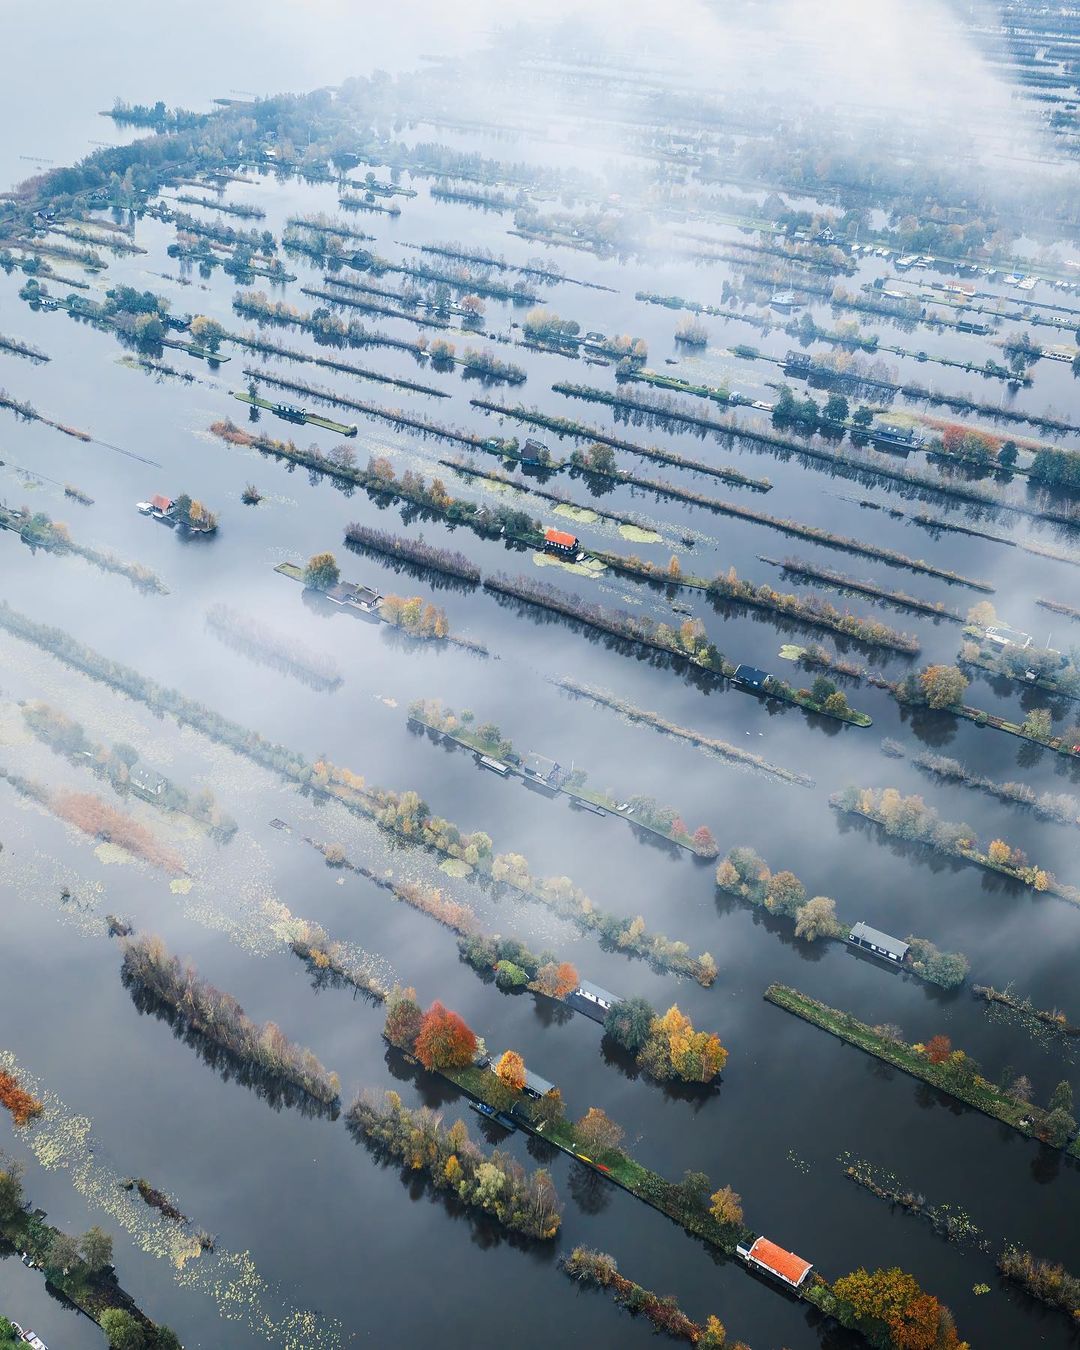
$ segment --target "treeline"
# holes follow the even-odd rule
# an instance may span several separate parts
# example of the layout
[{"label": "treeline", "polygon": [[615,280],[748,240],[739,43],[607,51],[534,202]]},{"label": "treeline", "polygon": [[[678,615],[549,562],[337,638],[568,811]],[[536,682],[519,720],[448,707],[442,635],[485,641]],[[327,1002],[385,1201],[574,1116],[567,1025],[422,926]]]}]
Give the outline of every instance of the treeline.
[{"label": "treeline", "polygon": [[732,1343],[727,1340],[726,1331],[719,1319],[711,1314],[704,1325],[693,1322],[679,1307],[674,1298],[660,1296],[620,1275],[614,1256],[578,1245],[560,1260],[561,1266],[570,1277],[583,1284],[597,1287],[610,1293],[619,1304],[635,1314],[645,1315],[657,1334],[663,1333],[709,1350],[721,1350],[729,1345],[732,1350],[750,1350],[742,1342]]},{"label": "treeline", "polygon": [[185,1027],[198,1033],[250,1068],[287,1083],[329,1108],[339,1101],[340,1085],[337,1074],[328,1072],[312,1052],[289,1041],[274,1023],[255,1024],[235,999],[202,979],[191,963],[183,963],[169,952],[160,938],[148,936],[125,939],[122,975],[125,986],[143,991],[168,1008]]},{"label": "treeline", "polygon": [[1056,880],[1052,873],[1030,862],[1024,852],[1000,839],[993,839],[984,853],[979,847],[975,831],[967,824],[942,820],[935,808],[928,806],[919,795],[904,796],[894,788],[876,789],[850,786],[830,797],[830,805],[840,810],[861,816],[881,826],[889,836],[926,845],[941,853],[958,857],[1007,875],[1040,892],[1051,892],[1080,905],[1080,890]]},{"label": "treeline", "polygon": [[406,561],[421,567],[432,568],[472,583],[478,583],[481,575],[479,567],[468,560],[460,551],[441,548],[407,536],[398,535],[354,522],[346,526],[345,539],[349,545]]},{"label": "treeline", "polygon": [[1037,1259],[1031,1253],[1009,1245],[998,1259],[997,1266],[1002,1275],[1020,1286],[1031,1296],[1066,1313],[1074,1323],[1080,1320],[1080,1278],[1067,1271],[1060,1263]]},{"label": "treeline", "polygon": [[0,769],[0,778],[4,778],[22,795],[34,800],[53,814],[93,839],[111,843],[163,870],[182,875],[185,871],[180,855],[162,843],[152,832],[129,815],[112,807],[95,795],[64,790],[52,792],[42,785],[12,772]]},{"label": "treeline", "polygon": [[150,569],[141,564],[125,561],[113,554],[77,543],[72,537],[66,524],[52,521],[44,512],[31,513],[26,506],[17,512],[0,505],[0,525],[17,532],[31,547],[39,547],[61,554],[72,554],[83,558],[101,570],[123,576],[139,589],[150,593],[167,594],[168,590],[162,580]]},{"label": "treeline", "polygon": [[1030,808],[1034,814],[1042,819],[1073,825],[1080,824],[1080,799],[1068,793],[1035,792],[1029,785],[1015,781],[997,782],[964,766],[959,760],[924,751],[912,757],[912,763],[924,771],[946,782],[956,783],[985,792],[1001,800]]},{"label": "treeline", "polygon": [[[480,830],[467,835],[452,823],[433,815],[424,800],[412,789],[403,792],[367,785],[360,775],[322,759],[310,765],[300,753],[267,739],[118,662],[103,657],[62,630],[35,623],[0,601],[0,627],[45,649],[76,669],[137,699],[155,711],[172,716],[271,771],[337,799],[350,810],[372,820],[388,832],[467,863],[485,876],[493,872],[495,861],[491,838]],[[521,871],[521,855],[500,855],[514,860],[504,879],[532,898],[624,951],[635,954],[661,968],[688,974],[707,986],[716,978],[716,963],[708,952],[693,958],[686,943],[647,933],[641,916],[632,920],[603,911],[566,876],[537,879]]]},{"label": "treeline", "polygon": [[[774,873],[752,848],[732,848],[717,868],[716,883],[721,890],[738,896],[764,908],[772,915],[794,919],[796,936],[810,942],[820,937],[844,941],[850,928],[836,917],[836,901],[823,895],[807,899],[806,887],[795,874],[787,870]],[[910,946],[911,969],[928,981],[950,990],[962,984],[969,970],[969,962],[963,954],[942,952],[929,940],[912,936],[907,939]]]},{"label": "treeline", "polygon": [[376,497],[382,497],[410,504],[453,522],[466,525],[483,538],[511,537],[539,547],[543,541],[543,531],[539,520],[518,509],[499,505],[492,507],[481,506],[450,495],[441,479],[426,480],[422,474],[407,469],[399,478],[388,458],[371,456],[365,468],[354,463],[355,454],[349,446],[341,446],[324,453],[316,444],[302,450],[292,440],[284,442],[264,435],[247,432],[227,419],[212,424],[210,430],[228,443],[253,447],[361,487]]},{"label": "treeline", "polygon": [[[132,791],[132,772],[141,757],[134,747],[122,742],[109,746],[93,741],[82,725],[57,708],[43,702],[35,702],[23,706],[23,718],[31,731],[56,751],[78,765],[89,764],[96,773],[104,774],[118,791]],[[237,831],[237,823],[231,816],[221,810],[211,789],[206,787],[194,794],[169,780],[163,779],[164,786],[159,794],[148,795],[144,798],[166,810],[182,811],[207,826],[211,834],[221,842],[228,842]]]},{"label": "treeline", "polygon": [[611,635],[647,645],[684,658],[706,669],[722,673],[723,660],[721,653],[707,639],[703,623],[698,619],[686,619],[677,630],[643,615],[635,615],[623,610],[610,610],[541,581],[521,576],[515,578],[500,572],[486,577],[483,583],[486,589],[574,618]]},{"label": "treeline", "polygon": [[497,1149],[488,1156],[473,1142],[462,1119],[446,1129],[439,1115],[425,1107],[409,1110],[394,1091],[379,1094],[359,1093],[345,1115],[353,1135],[414,1172],[419,1171],[436,1190],[452,1193],[463,1205],[487,1214],[508,1229],[539,1241],[553,1240],[560,1226],[562,1206],[549,1173],[543,1168],[529,1173],[507,1153]]}]

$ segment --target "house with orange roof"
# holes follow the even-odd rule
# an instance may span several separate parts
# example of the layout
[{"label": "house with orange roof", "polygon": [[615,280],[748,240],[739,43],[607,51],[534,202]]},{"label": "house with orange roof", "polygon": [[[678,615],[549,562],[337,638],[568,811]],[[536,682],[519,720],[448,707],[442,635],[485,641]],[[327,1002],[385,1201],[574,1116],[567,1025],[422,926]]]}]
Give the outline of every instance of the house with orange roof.
[{"label": "house with orange roof", "polygon": [[758,1269],[786,1284],[793,1289],[799,1289],[813,1268],[811,1263],[779,1246],[768,1239],[758,1236],[748,1248],[740,1244],[737,1248],[737,1253],[751,1268]]},{"label": "house with orange roof", "polygon": [[569,557],[576,555],[579,547],[579,540],[567,532],[552,528],[548,528],[545,533],[544,545],[545,549],[560,556]]}]

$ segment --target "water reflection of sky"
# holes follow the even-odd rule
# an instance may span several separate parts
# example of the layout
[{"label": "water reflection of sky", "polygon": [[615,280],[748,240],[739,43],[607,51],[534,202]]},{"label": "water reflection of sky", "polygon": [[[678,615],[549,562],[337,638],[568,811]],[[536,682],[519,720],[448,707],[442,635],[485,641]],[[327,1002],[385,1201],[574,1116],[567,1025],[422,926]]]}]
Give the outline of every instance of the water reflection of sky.
[{"label": "water reflection of sky", "polygon": [[[775,868],[789,867],[847,917],[925,936],[970,958],[973,980],[1029,995],[1080,1020],[1071,966],[1080,912],[838,816],[827,796],[850,781],[919,792],[946,817],[1004,837],[1072,883],[1079,882],[1075,830],[921,775],[909,757],[924,747],[1040,791],[1080,791],[1076,764],[940,714],[908,713],[865,684],[848,692],[875,724],[867,731],[807,717],[483,592],[404,576],[384,560],[342,549],[349,520],[401,530],[399,510],[279,462],[227,446],[207,434],[209,423],[247,410],[229,397],[250,360],[236,349],[218,371],[172,356],[196,381],[155,380],[125,364],[109,336],[17,300],[19,276],[0,277],[4,331],[18,332],[55,358],[39,368],[5,358],[6,386],[56,418],[94,432],[91,445],[39,426],[6,423],[0,496],[67,520],[79,540],[152,566],[169,595],[148,596],[76,559],[31,554],[10,535],[0,537],[4,597],[23,611],[311,758],[326,753],[374,782],[418,788],[434,811],[525,855],[539,875],[567,873],[607,910],[640,915],[651,928],[716,956],[720,977],[711,991],[600,948],[542,910],[455,881],[369,827],[5,638],[0,646],[5,766],[56,786],[90,787],[90,777],[19,734],[15,699],[52,701],[82,720],[96,740],[124,740],[195,789],[207,783],[241,824],[229,846],[215,846],[196,832],[176,833],[194,882],[190,893],[145,866],[109,863],[3,784],[4,1041],[73,1111],[93,1118],[94,1143],[122,1170],[151,1178],[234,1253],[250,1252],[276,1318],[295,1304],[396,1343],[419,1345],[437,1319],[448,1344],[476,1343],[476,1304],[464,1290],[483,1290],[484,1317],[530,1346],[560,1335],[644,1345],[645,1329],[598,1299],[580,1296],[553,1270],[554,1253],[522,1250],[376,1162],[341,1127],[276,1110],[236,1081],[224,1081],[153,1016],[141,1016],[121,985],[117,950],[99,932],[107,912],[127,914],[341,1074],[346,1095],[359,1085],[388,1086],[455,1115],[463,1104],[383,1053],[379,1013],[343,991],[310,988],[271,920],[275,903],[382,959],[424,999],[443,998],[489,1038],[557,1081],[576,1113],[595,1103],[621,1121],[646,1164],[676,1178],[685,1167],[742,1192],[750,1221],[834,1274],[862,1263],[903,1265],[952,1305],[972,1345],[1066,1343],[1066,1323],[1039,1319],[998,1292],[976,1299],[971,1286],[993,1280],[990,1259],[944,1243],[842,1178],[846,1152],[892,1170],[934,1201],[962,1204],[993,1242],[1008,1238],[1080,1268],[1074,1166],[766,1005],[759,996],[770,980],[783,980],[872,1022],[898,1022],[913,1041],[944,1031],[983,1061],[989,1077],[1026,1072],[1043,1100],[1074,1061],[1048,1037],[987,1014],[967,991],[948,995],[836,947],[806,947],[787,926],[715,892],[710,865],[477,769],[463,752],[408,729],[411,699],[430,696],[494,722],[523,750],[537,750],[588,771],[592,787],[648,793],[707,825],[722,845],[754,845]],[[703,1097],[673,1094],[635,1077],[587,1020],[499,992],[458,960],[452,935],[354,875],[338,876],[300,838],[341,841],[352,858],[399,875],[434,880],[476,905],[488,927],[550,945],[590,979],[665,1007],[675,998],[700,1027],[716,1028],[732,1051],[720,1090]],[[1075,568],[964,534],[933,536],[873,505],[926,509],[909,488],[860,482],[738,442],[725,444],[683,430],[620,426],[615,434],[770,478],[766,496],[638,459],[623,461],[648,477],[902,551],[975,578],[988,578],[1000,614],[1064,646],[1069,626],[1033,604],[1039,595],[1068,601]],[[795,1303],[722,1264],[624,1194],[599,1189],[559,1160],[552,1164],[567,1210],[561,1240],[616,1251],[621,1266],[701,1319],[712,1310],[752,1345],[816,1346],[821,1339]],[[779,368],[739,363],[715,352],[736,341],[782,356],[788,336],[710,320],[713,346],[704,358],[685,359],[672,342],[673,312],[635,303],[633,293],[718,294],[731,268],[687,259],[628,266],[566,249],[553,256],[573,276],[618,288],[542,284],[548,303],[606,331],[631,331],[647,338],[657,369],[669,353],[691,374],[765,394]],[[586,542],[665,561],[679,550],[696,572],[733,566],[752,579],[780,583],[760,557],[790,554],[963,610],[980,597],[965,589],[636,489],[617,487],[595,503],[655,528],[658,546],[619,541],[611,524],[575,525]],[[319,605],[271,568],[334,549],[346,576],[393,591],[433,593],[455,631],[488,645],[491,657],[424,645]],[[312,368],[272,361],[268,370],[490,433],[493,423],[468,405],[480,390],[377,347],[344,358],[453,392],[452,403]],[[118,1264],[125,1285],[189,1344],[221,1344],[221,1291],[172,1279],[162,1259],[119,1235]],[[506,221],[458,205],[432,202],[423,183],[400,218],[363,217],[382,252],[431,239],[467,238],[521,262],[539,250],[505,233]],[[324,693],[214,640],[204,612],[216,600],[331,656],[345,674],[337,691]],[[110,262],[109,281],[162,289],[177,309],[207,312],[232,327],[235,286],[222,272],[175,279],[178,265],[164,256],[172,231],[151,220],[139,224],[147,255]],[[814,778],[812,789],[742,770],[570,695],[551,684],[559,675],[611,689],[630,702]],[[821,636],[797,623],[681,595],[729,657],[795,676],[777,657],[782,644]],[[208,44],[196,13],[164,70],[154,69],[149,92],[198,103],[254,76],[237,74],[235,43]],[[117,135],[102,118],[87,132],[87,108],[108,105],[114,85],[140,95],[108,62],[44,112],[36,146],[75,156],[91,134]],[[555,396],[556,379],[608,384],[611,373],[515,347],[530,377],[521,391],[493,394],[612,428],[610,413]],[[453,492],[484,501],[499,499],[437,463],[454,453],[362,419],[357,451],[389,452],[399,469],[444,475]],[[57,1224],[78,1231],[102,1218],[65,1173],[35,1163],[24,1141],[28,1193]],[[214,540],[186,541],[133,509],[155,491],[197,495],[222,514]],[[672,595],[611,575],[542,574],[587,598],[669,619]],[[832,599],[918,635],[925,660],[952,660],[958,626],[854,597]],[[412,522],[409,532],[462,551],[486,572],[534,570],[528,552],[512,552],[436,521]],[[294,184],[233,189],[237,200],[257,199],[278,233],[290,213],[334,209],[334,191]],[[255,71],[263,84],[303,88],[339,73],[269,57],[282,34],[254,38],[240,69]],[[0,1262],[4,1308],[62,1344],[69,1323]],[[1062,531],[935,500],[931,509],[1017,537],[1070,542]],[[1066,406],[1072,375],[1044,362],[1019,407]],[[1042,696],[981,678],[971,701],[1003,714],[1041,704]],[[882,329],[896,344],[958,357],[978,345],[955,335]],[[904,658],[824,639],[895,678],[911,664]],[[264,418],[258,424],[327,450],[336,438]],[[228,1344],[262,1344],[249,1318],[229,1324]],[[975,377],[934,368],[934,382],[954,391],[975,388]],[[489,301],[487,327],[503,330],[521,314]],[[879,753],[881,737],[896,738],[909,754],[897,761]],[[589,484],[555,477],[577,502],[589,503]],[[96,499],[92,509],[63,499],[71,481]],[[291,295],[323,272],[304,258]],[[315,352],[306,336],[277,330],[282,345]],[[373,326],[406,337],[412,325],[380,318]],[[250,481],[266,495],[257,508],[241,504]],[[902,380],[926,367],[890,356]],[[551,503],[527,497],[526,509],[551,520]],[[160,468],[118,454],[100,442],[128,448]]]}]

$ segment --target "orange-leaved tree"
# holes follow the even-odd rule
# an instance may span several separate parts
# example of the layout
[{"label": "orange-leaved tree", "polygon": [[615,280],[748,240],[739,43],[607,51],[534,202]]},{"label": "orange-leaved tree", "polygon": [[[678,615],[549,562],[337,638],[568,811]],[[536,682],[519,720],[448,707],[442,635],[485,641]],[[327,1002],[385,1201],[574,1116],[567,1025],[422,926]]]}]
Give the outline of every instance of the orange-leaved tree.
[{"label": "orange-leaved tree", "polygon": [[502,1055],[496,1068],[496,1072],[501,1081],[508,1087],[517,1092],[521,1091],[525,1084],[525,1064],[521,1055],[513,1050],[507,1050]]},{"label": "orange-leaved tree", "polygon": [[565,961],[560,963],[551,962],[541,966],[537,972],[534,984],[539,991],[553,998],[562,999],[577,989],[580,982],[577,970],[571,963]]},{"label": "orange-leaved tree", "polygon": [[928,1043],[926,1049],[927,1056],[931,1064],[941,1064],[948,1060],[952,1053],[952,1046],[950,1038],[943,1034],[936,1034]]},{"label": "orange-leaved tree", "polygon": [[423,1015],[414,1048],[418,1058],[426,1069],[460,1068],[469,1065],[475,1057],[477,1045],[476,1036],[457,1012],[446,1009],[440,1001],[435,1001]]}]

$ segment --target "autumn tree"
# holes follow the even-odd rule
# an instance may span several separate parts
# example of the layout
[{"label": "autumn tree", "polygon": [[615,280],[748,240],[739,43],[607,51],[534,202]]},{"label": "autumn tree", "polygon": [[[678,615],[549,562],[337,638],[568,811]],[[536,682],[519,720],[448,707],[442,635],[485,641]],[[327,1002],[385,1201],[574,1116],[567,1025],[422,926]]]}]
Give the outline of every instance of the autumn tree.
[{"label": "autumn tree", "polygon": [[525,1084],[525,1063],[523,1057],[518,1053],[512,1050],[507,1050],[502,1055],[496,1068],[497,1076],[506,1086],[516,1092],[523,1091]]},{"label": "autumn tree", "polygon": [[304,583],[309,588],[325,592],[336,586],[340,578],[340,573],[334,554],[327,552],[312,555],[304,571]]},{"label": "autumn tree", "polygon": [[705,1350],[724,1350],[727,1344],[726,1329],[721,1321],[714,1315],[710,1314],[704,1326],[698,1345]]},{"label": "autumn tree", "polygon": [[706,858],[711,858],[716,856],[718,852],[718,845],[710,829],[706,825],[702,825],[693,833],[692,840],[695,852],[700,856]]},{"label": "autumn tree", "polygon": [[576,990],[580,983],[577,969],[569,962],[548,962],[538,969],[533,985],[538,991],[552,998],[563,999]]},{"label": "autumn tree", "polygon": [[950,1313],[937,1299],[923,1291],[914,1277],[898,1268],[879,1269],[871,1273],[862,1268],[837,1281],[833,1287],[835,1294],[848,1303],[859,1318],[877,1319],[887,1326],[894,1350],[962,1350]]},{"label": "autumn tree", "polygon": [[689,1082],[709,1083],[723,1068],[727,1060],[727,1051],[715,1034],[695,1031],[691,1021],[675,1004],[663,1015],[652,1020],[648,1039],[638,1056],[640,1065],[651,1075],[661,1081],[676,1077]]},{"label": "autumn tree", "polygon": [[789,916],[793,916],[804,902],[806,894],[805,888],[797,876],[790,871],[785,870],[773,874],[767,885],[764,903],[771,912]]},{"label": "autumn tree", "polygon": [[958,667],[943,665],[930,665],[919,674],[919,681],[928,706],[934,709],[946,708],[960,703],[969,683],[968,679]]},{"label": "autumn tree", "polygon": [[384,1034],[389,1041],[398,1048],[411,1051],[420,1032],[423,1019],[423,1013],[416,999],[415,989],[396,986],[387,998],[387,1011],[384,1026]]},{"label": "autumn tree", "polygon": [[458,1013],[447,1009],[437,999],[423,1015],[414,1048],[417,1056],[426,1069],[460,1068],[471,1064],[476,1054],[477,1038]]},{"label": "autumn tree", "polygon": [[926,1050],[927,1058],[931,1064],[941,1064],[949,1060],[952,1054],[952,1044],[950,1038],[943,1034],[937,1034],[927,1043]]},{"label": "autumn tree", "polygon": [[618,1150],[624,1135],[623,1129],[608,1117],[604,1111],[595,1107],[590,1107],[588,1111],[574,1126],[574,1136],[579,1146],[592,1156],[601,1155]]},{"label": "autumn tree", "polygon": [[223,339],[226,335],[226,330],[219,322],[204,315],[199,315],[192,319],[190,326],[190,332],[196,344],[201,346],[212,352],[217,352]]},{"label": "autumn tree", "polygon": [[985,628],[992,626],[997,620],[997,613],[992,603],[983,599],[970,608],[967,613],[967,624]]},{"label": "autumn tree", "polygon": [[989,845],[988,850],[988,856],[991,862],[1000,865],[1009,863],[1012,851],[1008,843],[1000,839],[993,839]]},{"label": "autumn tree", "polygon": [[823,896],[815,896],[796,911],[796,935],[812,943],[819,937],[841,937],[844,930],[836,916],[836,905],[833,899]]},{"label": "autumn tree", "polygon": [[710,1213],[717,1222],[726,1225],[737,1225],[743,1222],[743,1209],[740,1196],[728,1184],[711,1195],[710,1202]]}]

